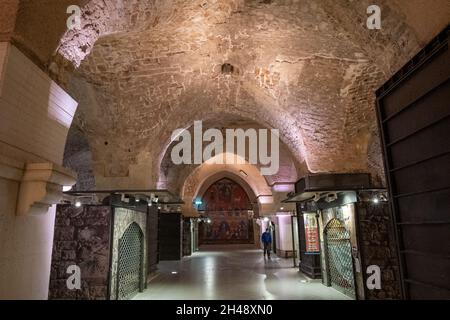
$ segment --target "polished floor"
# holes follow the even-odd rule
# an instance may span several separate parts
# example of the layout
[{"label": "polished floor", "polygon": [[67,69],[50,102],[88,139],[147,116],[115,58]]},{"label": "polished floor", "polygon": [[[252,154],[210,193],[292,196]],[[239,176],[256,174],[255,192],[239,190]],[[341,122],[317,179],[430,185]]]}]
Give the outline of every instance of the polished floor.
[{"label": "polished floor", "polygon": [[299,273],[297,268],[293,268],[293,259],[282,259],[274,256],[271,260],[264,260],[262,250],[257,250],[254,246],[242,245],[229,245],[227,246],[205,246],[198,252],[177,262],[161,262],[157,273],[149,282],[148,287],[144,292],[137,295],[134,299],[141,300],[275,300],[321,300],[325,299],[338,300],[344,300],[349,298],[339,292],[323,285],[320,280],[312,280]]}]

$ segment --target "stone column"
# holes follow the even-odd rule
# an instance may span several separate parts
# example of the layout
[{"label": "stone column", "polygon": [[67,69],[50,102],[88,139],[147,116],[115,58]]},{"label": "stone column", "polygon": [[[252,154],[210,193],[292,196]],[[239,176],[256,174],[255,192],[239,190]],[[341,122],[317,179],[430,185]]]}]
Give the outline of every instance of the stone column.
[{"label": "stone column", "polygon": [[47,299],[48,295],[50,267],[53,239],[55,211],[55,205],[62,198],[62,185],[73,185],[75,181],[74,174],[61,167],[67,134],[78,104],[17,48],[7,42],[0,42],[0,299]]}]

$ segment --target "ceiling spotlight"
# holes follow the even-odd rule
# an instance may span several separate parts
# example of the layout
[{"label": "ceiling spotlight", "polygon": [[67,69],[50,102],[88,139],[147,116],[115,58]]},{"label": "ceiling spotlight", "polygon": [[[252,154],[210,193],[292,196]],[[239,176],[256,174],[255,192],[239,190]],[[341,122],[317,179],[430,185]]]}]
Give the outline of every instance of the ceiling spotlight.
[{"label": "ceiling spotlight", "polygon": [[83,206],[82,205],[80,201],[76,201],[75,203],[75,207],[79,208],[79,207]]},{"label": "ceiling spotlight", "polygon": [[269,222],[271,220],[267,217],[266,217],[262,220],[265,222]]},{"label": "ceiling spotlight", "polygon": [[130,201],[130,200],[129,196],[125,194],[121,194],[121,201],[127,203],[131,202]]},{"label": "ceiling spotlight", "polygon": [[135,200],[135,202],[140,202],[140,198],[138,197],[136,197]]},{"label": "ceiling spotlight", "polygon": [[177,273],[179,272],[175,271],[170,272],[174,275],[179,274]]},{"label": "ceiling spotlight", "polygon": [[72,190],[72,186],[63,186],[63,192],[67,192],[71,190]]},{"label": "ceiling spotlight", "polygon": [[372,203],[378,204],[380,200],[379,201],[378,197],[374,197],[372,201],[374,202]]},{"label": "ceiling spotlight", "polygon": [[280,207],[280,210],[284,210],[284,207]]},{"label": "ceiling spotlight", "polygon": [[152,207],[152,202],[150,199],[148,202],[148,207]]}]

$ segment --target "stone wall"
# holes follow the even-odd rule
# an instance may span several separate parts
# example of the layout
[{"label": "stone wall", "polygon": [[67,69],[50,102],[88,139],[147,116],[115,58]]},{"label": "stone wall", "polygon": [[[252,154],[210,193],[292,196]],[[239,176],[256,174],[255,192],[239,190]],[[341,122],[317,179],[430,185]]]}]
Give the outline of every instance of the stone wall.
[{"label": "stone wall", "polygon": [[92,155],[89,144],[82,130],[74,124],[69,131],[68,137],[65,148],[64,157],[64,166],[72,170],[77,173],[77,182],[73,189],[79,191],[85,191],[94,190],[96,185],[92,165]]},{"label": "stone wall", "polygon": [[390,217],[388,204],[381,204],[375,205],[370,202],[358,202],[357,207],[359,223],[361,252],[364,278],[364,282],[366,282],[367,276],[365,272],[367,266],[376,265],[380,267],[381,271],[381,290],[366,290],[366,299],[401,299],[399,265],[396,251],[393,226]]},{"label": "stone wall", "polygon": [[[108,278],[110,259],[111,215],[111,208],[107,206],[85,206],[78,208],[71,205],[58,205],[57,208],[50,280],[49,299],[94,300],[100,300],[107,299],[108,287]],[[78,265],[81,270],[81,290],[68,290],[66,282],[69,276],[66,269],[72,265]]]}]

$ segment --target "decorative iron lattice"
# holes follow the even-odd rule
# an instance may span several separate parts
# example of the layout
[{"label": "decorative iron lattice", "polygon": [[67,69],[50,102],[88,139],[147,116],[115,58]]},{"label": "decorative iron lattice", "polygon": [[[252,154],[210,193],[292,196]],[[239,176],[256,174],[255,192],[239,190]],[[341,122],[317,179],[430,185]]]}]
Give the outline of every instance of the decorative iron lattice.
[{"label": "decorative iron lattice", "polygon": [[351,297],[355,298],[355,288],[352,253],[349,233],[339,220],[333,219],[328,224],[325,230],[327,249],[327,260],[330,279],[332,287]]},{"label": "decorative iron lattice", "polygon": [[118,295],[117,296],[118,300],[126,300],[130,299],[139,292],[141,286],[142,276],[142,266],[143,244],[143,235],[140,227],[136,223],[132,223],[124,233],[122,238],[119,241],[119,254],[117,276]]}]

